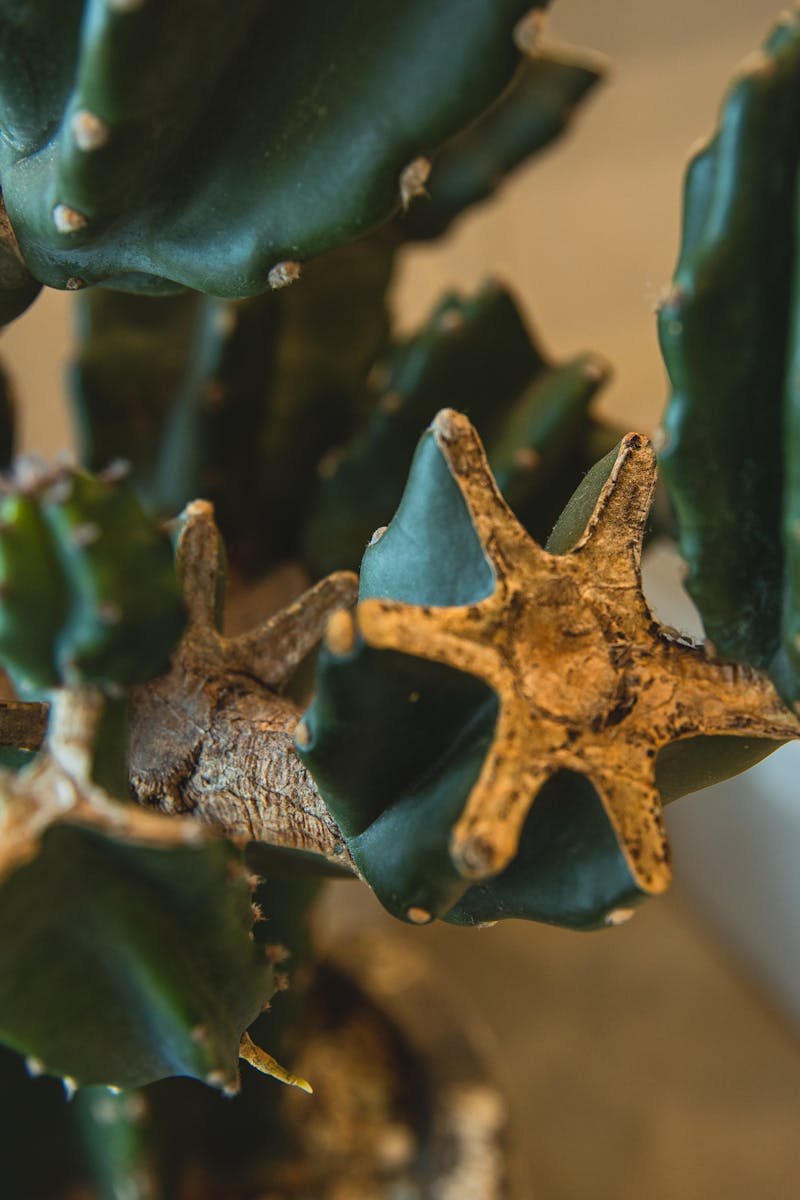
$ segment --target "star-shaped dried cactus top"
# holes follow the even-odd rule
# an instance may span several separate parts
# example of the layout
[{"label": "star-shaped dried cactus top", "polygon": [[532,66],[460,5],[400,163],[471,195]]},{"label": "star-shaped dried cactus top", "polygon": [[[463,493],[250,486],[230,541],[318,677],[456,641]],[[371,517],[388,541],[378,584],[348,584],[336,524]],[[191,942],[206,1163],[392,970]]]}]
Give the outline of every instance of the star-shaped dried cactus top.
[{"label": "star-shaped dried cactus top", "polygon": [[550,554],[527,534],[499,494],[475,430],[464,415],[444,409],[432,424],[434,439],[459,490],[494,580],[490,593],[474,603],[440,607],[373,598],[361,601],[356,613],[357,628],[367,646],[418,656],[457,668],[485,681],[498,696],[499,708],[492,744],[451,836],[451,856],[461,875],[478,880],[498,874],[515,856],[526,818],[544,782],[561,768],[585,775],[598,793],[635,882],[644,893],[660,893],[670,884],[670,854],[655,773],[657,752],[671,742],[701,734],[723,734],[783,740],[800,736],[799,721],[783,704],[770,682],[755,670],[717,660],[709,646],[691,644],[655,619],[643,594],[640,570],[642,543],[656,476],[655,454],[647,439],[637,433],[626,436],[582,536],[567,554]]}]

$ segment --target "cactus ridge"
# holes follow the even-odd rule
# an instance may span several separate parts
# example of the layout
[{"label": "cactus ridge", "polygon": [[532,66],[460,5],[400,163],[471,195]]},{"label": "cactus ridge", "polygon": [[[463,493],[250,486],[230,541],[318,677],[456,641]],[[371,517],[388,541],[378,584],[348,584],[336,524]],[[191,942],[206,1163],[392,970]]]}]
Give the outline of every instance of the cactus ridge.
[{"label": "cactus ridge", "polygon": [[50,472],[23,461],[6,483],[0,506],[0,578],[4,587],[0,604],[0,654],[20,694],[34,696],[59,683],[91,683],[113,688],[139,682],[164,670],[185,621],[168,541],[144,513],[123,481],[66,468]]},{"label": "cactus ridge", "polygon": [[701,613],[709,637],[724,656],[769,670],[785,697],[792,702],[800,693],[797,586],[797,416],[798,292],[797,178],[800,141],[800,12],[786,13],[759,53],[746,61],[724,104],[716,134],[693,158],[685,184],[683,238],[673,284],[659,312],[659,337],[671,384],[660,462],[679,522],[681,551],[689,567],[687,585]]},{"label": "cactus ridge", "polygon": [[[512,32],[531,0],[447,0],[434,6],[420,0],[399,5],[383,0],[366,7],[352,0],[326,6],[307,0],[282,8],[244,0],[230,14],[212,0],[118,6],[96,0],[62,5],[54,30],[47,0],[23,6],[4,0],[0,8],[5,82],[0,95],[0,124],[5,134],[0,164],[5,200],[27,264],[37,278],[55,288],[105,283],[130,290],[157,291],[181,285],[223,296],[251,296],[296,277],[298,262],[357,237],[389,219],[401,203],[401,181],[408,164],[428,156],[492,104],[513,78],[521,59]],[[204,71],[186,88],[187,71],[200,60]],[[30,104],[31,75],[42,103]]]}]

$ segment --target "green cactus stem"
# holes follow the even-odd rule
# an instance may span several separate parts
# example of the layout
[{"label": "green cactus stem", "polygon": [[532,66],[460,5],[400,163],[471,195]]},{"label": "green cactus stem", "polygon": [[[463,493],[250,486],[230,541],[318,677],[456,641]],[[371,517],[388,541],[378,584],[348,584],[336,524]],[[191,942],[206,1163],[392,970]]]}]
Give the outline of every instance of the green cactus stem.
[{"label": "green cactus stem", "polygon": [[131,462],[131,484],[148,512],[170,517],[200,494],[214,503],[232,564],[250,574],[271,561],[297,554],[301,529],[314,492],[318,459],[360,418],[364,377],[388,339],[388,316],[385,297],[394,261],[394,243],[378,235],[324,255],[310,264],[300,287],[239,302],[225,302],[197,295],[154,298],[91,290],[78,298],[80,349],[71,373],[72,404],[79,435],[81,460],[94,471],[119,458]]},{"label": "green cactus stem", "polygon": [[718,130],[691,162],[685,185],[683,238],[674,281],[659,314],[659,338],[672,385],[659,459],[680,526],[680,548],[689,568],[687,586],[701,613],[709,637],[723,656],[768,670],[789,702],[800,696],[799,610],[797,600],[798,524],[797,447],[798,375],[793,366],[797,359],[798,151],[800,144],[800,14],[794,10],[782,18],[759,53],[746,61],[724,104]]},{"label": "green cactus stem", "polygon": [[279,8],[242,0],[231,13],[212,0],[178,0],[167,8],[150,0],[134,5],[70,0],[54,15],[47,0],[26,4],[0,3],[0,129],[0,174],[9,214],[28,266],[38,280],[59,288],[105,283],[128,290],[154,291],[182,285],[221,296],[250,296],[291,281],[299,275],[299,262],[367,232],[387,220],[420,186],[427,157],[492,105],[512,80],[521,60],[513,35],[531,0],[457,0],[359,3],[355,0],[323,5],[310,0]]},{"label": "green cactus stem", "polygon": [[20,695],[33,696],[58,683],[91,683],[114,689],[149,678],[164,668],[185,621],[179,591],[175,582],[170,545],[151,519],[145,516],[131,491],[115,476],[101,477],[66,468],[50,471],[22,460],[6,483],[0,505],[0,656]]},{"label": "green cactus stem", "polygon": [[[448,397],[456,398],[486,437],[492,459],[520,507],[522,519],[539,519],[543,508],[560,510],[585,467],[580,447],[594,423],[587,409],[608,376],[607,366],[595,355],[584,355],[564,365],[550,363],[530,335],[512,295],[503,286],[491,281],[473,297],[445,296],[421,331],[395,347],[372,371],[373,406],[361,428],[343,449],[331,453],[320,463],[321,482],[306,532],[304,553],[317,570],[356,566],[373,531],[387,524],[401,498],[410,460],[420,432]],[[561,469],[569,466],[567,482],[558,479]],[[555,492],[554,504],[545,503],[548,492]]]},{"label": "green cactus stem", "polygon": [[[272,972],[263,950],[249,938],[253,919],[245,870],[231,847],[210,841],[199,824],[160,816],[116,800],[92,782],[92,758],[104,701],[97,688],[61,689],[52,698],[45,746],[28,769],[0,777],[0,918],[3,971],[0,989],[0,1037],[7,1044],[33,1058],[42,1071],[63,1076],[73,1086],[95,1084],[135,1087],[170,1074],[190,1074],[216,1086],[237,1090],[239,1041],[270,995]],[[53,994],[59,997],[59,1021],[52,1020]]]},{"label": "green cactus stem", "polygon": [[[362,871],[394,913],[414,922],[441,915],[464,923],[520,914],[584,927],[615,920],[636,894],[660,893],[670,881],[669,856],[656,781],[656,756],[663,746],[703,734],[782,740],[799,735],[798,725],[765,676],[716,660],[708,648],[688,644],[654,620],[641,593],[638,561],[654,483],[654,457],[644,438],[629,434],[611,460],[599,466],[559,531],[563,552],[544,551],[527,535],[499,495],[476,434],[464,417],[444,411],[421,442],[398,515],[364,555],[360,604],[354,617],[333,617],[320,667],[318,693],[298,730],[298,744]],[[354,727],[368,747],[375,741],[385,758],[382,778],[391,779],[396,757],[387,753],[381,721],[413,765],[394,785],[368,794],[352,743]],[[450,695],[461,693],[458,723],[465,732],[460,746],[446,727],[455,706],[430,672],[434,666],[447,676]],[[436,906],[426,908],[417,889],[435,858],[442,872],[426,889]],[[591,790],[599,796],[612,837],[600,838]],[[425,820],[415,821],[437,787],[442,801]],[[423,703],[430,715],[417,727],[414,714]],[[368,695],[372,718],[362,725]]]},{"label": "green cactus stem", "polygon": [[549,145],[564,132],[576,109],[601,79],[604,67],[597,56],[590,58],[583,52],[572,54],[534,47],[531,56],[524,61],[505,93],[483,116],[445,145],[435,159],[422,196],[397,221],[404,238],[427,239],[438,237],[466,210],[490,197],[511,171]]}]

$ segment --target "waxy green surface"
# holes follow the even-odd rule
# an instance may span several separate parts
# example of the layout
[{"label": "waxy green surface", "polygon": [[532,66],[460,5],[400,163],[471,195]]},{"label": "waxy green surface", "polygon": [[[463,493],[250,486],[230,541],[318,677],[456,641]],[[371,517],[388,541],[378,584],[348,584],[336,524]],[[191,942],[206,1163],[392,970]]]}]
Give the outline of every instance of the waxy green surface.
[{"label": "waxy green surface", "polygon": [[180,284],[219,296],[251,296],[267,289],[269,272],[281,262],[303,260],[351,240],[386,221],[401,206],[400,175],[409,162],[431,154],[495,102],[514,77],[521,59],[512,35],[516,23],[531,7],[530,0],[405,0],[300,0],[290,5],[241,0],[231,7],[209,0],[112,5],[100,0],[53,5],[49,0],[0,2],[0,177],[9,214],[28,266],[36,278],[56,288],[101,283],[136,291],[162,291]]},{"label": "waxy green surface", "polygon": [[0,881],[0,1040],[39,1061],[43,1072],[70,1078],[78,1085],[101,1084],[134,1088],[175,1073],[189,1075],[219,1086],[236,1086],[240,1035],[257,1016],[272,990],[272,973],[262,949],[249,939],[253,919],[245,880],[232,881],[237,854],[221,842],[196,848],[156,849],[127,844],[77,826],[58,825],[45,833],[38,856]]},{"label": "waxy green surface", "polygon": [[747,60],[724,103],[716,133],[691,162],[685,185],[683,238],[673,286],[659,313],[659,335],[672,389],[663,423],[666,438],[659,460],[679,521],[681,551],[689,567],[687,585],[700,611],[708,634],[721,655],[768,670],[787,701],[800,697],[800,671],[798,581],[800,574],[800,461],[798,369],[798,166],[800,162],[800,13],[787,13],[770,35],[760,53]]}]

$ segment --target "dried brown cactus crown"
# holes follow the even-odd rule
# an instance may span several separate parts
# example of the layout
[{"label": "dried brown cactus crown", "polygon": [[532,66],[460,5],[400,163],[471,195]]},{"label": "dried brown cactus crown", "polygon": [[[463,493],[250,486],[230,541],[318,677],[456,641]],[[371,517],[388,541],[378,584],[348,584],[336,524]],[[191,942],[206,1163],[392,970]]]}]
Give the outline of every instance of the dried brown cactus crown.
[{"label": "dried brown cactus crown", "polygon": [[482,879],[500,872],[515,855],[526,816],[544,782],[560,768],[584,774],[597,790],[637,885],[652,895],[666,890],[671,877],[670,854],[655,773],[656,754],[670,742],[706,733],[782,739],[800,737],[799,720],[783,703],[769,680],[753,669],[718,660],[710,646],[692,644],[656,620],[641,590],[642,541],[656,478],[656,459],[648,439],[636,433],[623,438],[614,467],[580,540],[567,554],[549,554],[526,533],[499,493],[477,434],[465,416],[446,409],[434,420],[434,436],[462,496],[496,582],[491,594],[476,604],[452,607],[417,606],[377,598],[360,603],[355,620],[365,641],[375,648],[396,650],[447,664],[484,679],[499,696],[499,712],[492,745],[452,836],[452,856],[463,874]]}]

